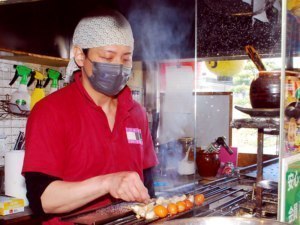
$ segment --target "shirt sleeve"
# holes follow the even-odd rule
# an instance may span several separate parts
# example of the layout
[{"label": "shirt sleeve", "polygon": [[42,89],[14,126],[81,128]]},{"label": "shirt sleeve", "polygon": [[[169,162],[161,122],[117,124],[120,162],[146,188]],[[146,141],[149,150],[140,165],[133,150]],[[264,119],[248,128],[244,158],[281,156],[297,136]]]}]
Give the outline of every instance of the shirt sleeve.
[{"label": "shirt sleeve", "polygon": [[46,215],[42,207],[41,201],[41,197],[43,193],[50,183],[54,182],[52,181],[60,180],[59,178],[50,176],[42,173],[32,172],[27,172],[23,175],[25,176],[25,181],[27,192],[26,196],[27,196],[29,203],[29,205],[34,214],[38,216],[44,216]]},{"label": "shirt sleeve", "polygon": [[58,177],[62,177],[63,173],[63,168],[65,157],[64,127],[63,124],[64,121],[60,118],[60,114],[59,110],[54,107],[49,105],[43,98],[41,101],[37,103],[31,112],[27,122],[26,128],[25,139],[25,154],[22,172],[38,172],[46,174],[51,176]]}]

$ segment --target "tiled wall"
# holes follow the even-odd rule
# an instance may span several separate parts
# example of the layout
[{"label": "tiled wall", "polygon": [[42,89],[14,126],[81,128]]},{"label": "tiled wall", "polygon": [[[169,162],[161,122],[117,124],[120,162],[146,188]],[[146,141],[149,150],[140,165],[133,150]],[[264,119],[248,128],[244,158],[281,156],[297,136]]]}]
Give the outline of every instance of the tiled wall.
[{"label": "tiled wall", "polygon": [[[6,151],[12,150],[20,131],[25,132],[25,128],[27,120],[27,117],[21,117],[9,114],[4,111],[2,107],[0,109],[0,166],[4,164],[4,160],[3,157]],[[14,76],[15,72],[14,65],[21,65],[19,64],[25,65],[32,69],[39,71],[46,75],[45,70],[50,66],[43,66],[35,64],[27,64],[15,61],[5,60],[0,60],[0,100],[6,100],[6,95],[10,95],[17,90],[20,81],[20,77],[12,86],[9,86],[9,83]],[[64,68],[60,68],[50,67],[61,72],[64,74]],[[29,93],[33,90],[35,86],[35,81],[29,88]],[[49,92],[50,88],[50,82],[48,86],[45,90],[47,96]],[[63,82],[60,82],[60,88],[63,84]],[[6,136],[5,141],[3,137],[3,136]],[[4,141],[4,146],[2,144]]]},{"label": "tiled wall", "polygon": [[[4,157],[5,152],[13,149],[17,138],[20,131],[25,132],[25,130],[27,119],[26,117],[21,117],[9,114],[8,114],[0,108],[0,167],[4,164]],[[46,70],[50,66],[44,66],[36,64],[27,64],[15,61],[5,60],[0,60],[0,100],[6,100],[6,95],[10,95],[17,90],[20,81],[20,77],[12,86],[9,86],[10,81],[14,77],[15,69],[12,67],[15,65],[25,65],[34,70],[41,72],[46,75]],[[134,62],[134,69],[133,74],[130,79],[128,84],[133,91],[133,95],[134,99],[143,104],[142,72],[142,66],[141,62]],[[50,67],[61,72],[64,76],[65,72],[65,68],[60,68]],[[35,81],[29,88],[29,92],[31,93],[35,86]],[[46,89],[45,88],[46,96],[49,92],[50,88],[50,82]],[[6,145],[2,146],[3,139],[1,139],[4,135],[6,137],[4,141]],[[64,82],[60,80],[60,87],[62,87]]]}]

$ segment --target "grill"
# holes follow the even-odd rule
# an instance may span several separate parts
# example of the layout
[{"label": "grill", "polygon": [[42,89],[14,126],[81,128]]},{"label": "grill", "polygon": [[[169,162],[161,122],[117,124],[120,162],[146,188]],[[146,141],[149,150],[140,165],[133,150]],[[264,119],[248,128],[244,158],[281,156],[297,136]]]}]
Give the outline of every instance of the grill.
[{"label": "grill", "polygon": [[[256,180],[255,175],[251,177],[252,171],[248,172],[249,168],[247,168],[239,174],[233,177],[225,177],[210,181],[201,179],[197,182],[183,185],[160,192],[156,193],[160,196],[168,197],[176,195],[203,193],[206,199],[202,206],[194,206],[191,210],[180,213],[174,216],[170,216],[162,219],[146,220],[142,218],[137,219],[134,213],[129,208],[132,203],[119,203],[103,208],[79,214],[63,217],[62,220],[75,223],[76,224],[94,224],[118,225],[125,224],[131,225],[153,224],[160,222],[181,218],[198,217],[225,216],[233,216],[252,217],[272,219],[276,220],[277,216],[278,196],[277,190],[267,190],[256,187]],[[262,192],[261,207],[257,207],[257,191]]]}]

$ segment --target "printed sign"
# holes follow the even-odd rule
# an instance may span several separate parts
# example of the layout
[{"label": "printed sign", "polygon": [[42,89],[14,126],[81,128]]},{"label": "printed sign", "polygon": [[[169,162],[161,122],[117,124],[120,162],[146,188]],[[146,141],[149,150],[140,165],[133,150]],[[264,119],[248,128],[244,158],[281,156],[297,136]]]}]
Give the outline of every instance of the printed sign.
[{"label": "printed sign", "polygon": [[285,176],[286,181],[285,192],[286,192],[285,197],[285,222],[296,225],[300,225],[300,212],[299,214],[300,206],[300,163],[299,161],[288,165],[288,168],[286,172],[286,178]]}]

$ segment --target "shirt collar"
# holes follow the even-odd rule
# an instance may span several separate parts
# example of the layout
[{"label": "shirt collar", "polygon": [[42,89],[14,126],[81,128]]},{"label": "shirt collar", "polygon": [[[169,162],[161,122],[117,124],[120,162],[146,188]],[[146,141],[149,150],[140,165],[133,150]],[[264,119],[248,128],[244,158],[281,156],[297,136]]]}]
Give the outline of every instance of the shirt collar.
[{"label": "shirt collar", "polygon": [[[128,111],[132,108],[134,104],[130,88],[128,86],[124,86],[126,87],[119,93],[117,97],[118,101],[118,107],[119,107],[127,111]],[[75,81],[76,85],[80,92],[90,104],[94,107],[98,107],[85,89],[82,84],[81,78],[82,74],[81,71],[77,71],[76,73],[75,71]]]}]

